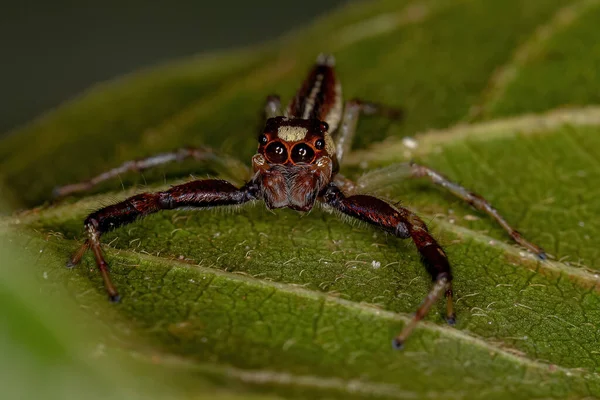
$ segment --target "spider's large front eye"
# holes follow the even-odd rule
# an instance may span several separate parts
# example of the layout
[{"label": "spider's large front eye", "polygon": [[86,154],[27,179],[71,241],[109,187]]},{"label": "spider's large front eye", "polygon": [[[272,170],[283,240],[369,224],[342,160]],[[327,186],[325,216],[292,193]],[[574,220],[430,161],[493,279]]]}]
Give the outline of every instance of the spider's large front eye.
[{"label": "spider's large front eye", "polygon": [[292,160],[296,163],[310,163],[314,158],[315,154],[313,149],[309,146],[303,143],[299,143],[293,147],[292,152]]},{"label": "spider's large front eye", "polygon": [[269,144],[266,149],[265,154],[270,162],[277,163],[283,163],[288,159],[287,151],[285,147],[282,143],[276,142],[272,142],[274,143]]}]

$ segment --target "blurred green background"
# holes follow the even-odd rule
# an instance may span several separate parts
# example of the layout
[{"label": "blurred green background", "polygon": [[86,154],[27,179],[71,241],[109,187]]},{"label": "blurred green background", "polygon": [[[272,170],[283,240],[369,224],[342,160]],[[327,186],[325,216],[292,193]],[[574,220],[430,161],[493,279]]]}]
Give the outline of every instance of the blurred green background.
[{"label": "blurred green background", "polygon": [[273,39],[306,23],[316,16],[350,0],[304,0],[300,2],[269,0],[246,1],[242,0],[201,1],[182,0],[177,2],[136,0],[92,2],[22,0],[18,2],[2,2],[0,17],[0,135],[76,95],[93,84],[162,62],[203,52],[245,46]]}]

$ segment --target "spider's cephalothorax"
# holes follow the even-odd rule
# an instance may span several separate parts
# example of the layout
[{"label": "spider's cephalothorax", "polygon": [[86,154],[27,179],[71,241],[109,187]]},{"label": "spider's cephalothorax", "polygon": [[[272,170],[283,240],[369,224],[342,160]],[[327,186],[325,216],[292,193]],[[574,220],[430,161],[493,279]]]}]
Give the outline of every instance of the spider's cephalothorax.
[{"label": "spider's cephalothorax", "polygon": [[[376,197],[359,193],[371,189],[372,181],[382,185],[403,178],[425,178],[447,190],[497,221],[516,242],[544,259],[545,255],[542,249],[524,239],[487,201],[426,166],[410,163],[394,165],[368,174],[355,183],[339,174],[338,170],[350,148],[360,114],[380,114],[394,119],[402,116],[399,110],[357,100],[350,100],[343,104],[340,84],[335,76],[333,56],[321,55],[286,110],[282,110],[278,96],[268,96],[265,109],[266,125],[258,139],[259,143],[257,154],[252,158],[253,174],[248,174],[245,185],[237,187],[227,181],[214,179],[198,180],[175,186],[166,191],[138,194],[116,204],[102,208],[90,214],[83,223],[89,237],[68,262],[69,267],[77,264],[88,249],[92,250],[110,299],[117,302],[120,298],[110,279],[108,267],[101,250],[100,237],[104,233],[161,210],[199,208],[234,205],[261,200],[271,209],[286,207],[303,212],[309,211],[318,202],[328,209],[366,222],[402,239],[412,239],[433,282],[431,290],[412,318],[392,343],[400,348],[416,325],[440,297],[446,296],[446,318],[449,323],[455,322],[452,300],[452,274],[447,256],[421,219],[406,208],[391,204]],[[60,196],[88,189],[100,182],[129,170],[141,170],[168,162],[191,158],[218,163],[226,167],[237,166],[238,162],[206,148],[184,148],[172,152],[126,163],[86,181],[57,188],[55,193]]]},{"label": "spider's cephalothorax", "polygon": [[328,123],[315,119],[305,119],[281,117],[269,118],[264,131],[260,136],[258,154],[253,157],[253,167],[256,174],[254,179],[260,183],[262,197],[268,207],[273,209],[287,207],[300,211],[308,211],[313,207],[318,195],[330,181],[334,172],[335,149],[330,135],[328,131]]}]

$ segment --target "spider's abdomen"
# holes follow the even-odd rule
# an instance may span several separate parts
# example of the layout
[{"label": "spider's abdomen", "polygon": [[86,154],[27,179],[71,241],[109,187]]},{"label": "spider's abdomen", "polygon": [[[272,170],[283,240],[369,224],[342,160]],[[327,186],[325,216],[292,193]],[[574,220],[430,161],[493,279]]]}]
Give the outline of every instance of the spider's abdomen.
[{"label": "spider's abdomen", "polygon": [[318,120],[326,122],[329,127],[329,132],[334,132],[337,128],[341,119],[342,113],[342,101],[341,86],[336,77],[334,67],[335,61],[332,55],[321,54],[317,59],[317,62],[286,110],[285,117],[292,118]]}]

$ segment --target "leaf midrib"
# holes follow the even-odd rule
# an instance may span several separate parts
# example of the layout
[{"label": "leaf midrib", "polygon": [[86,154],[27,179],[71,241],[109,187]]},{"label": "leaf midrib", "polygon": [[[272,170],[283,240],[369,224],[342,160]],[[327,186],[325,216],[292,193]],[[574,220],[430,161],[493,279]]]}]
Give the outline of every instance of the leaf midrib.
[{"label": "leaf midrib", "polygon": [[580,0],[566,5],[558,10],[545,22],[536,27],[531,35],[519,46],[515,49],[512,55],[505,64],[501,65],[493,72],[479,98],[471,107],[467,115],[462,119],[466,122],[471,122],[488,117],[490,109],[503,97],[506,89],[517,77],[519,69],[531,61],[555,35],[568,28],[589,9],[600,4],[599,0]]},{"label": "leaf midrib", "polygon": [[417,142],[417,147],[413,149],[408,146],[405,138],[390,138],[378,143],[374,144],[363,150],[358,150],[349,154],[344,162],[344,166],[359,166],[361,162],[367,161],[377,165],[382,165],[401,160],[408,160],[418,157],[424,157],[433,153],[441,146],[466,139],[473,139],[482,142],[513,137],[517,135],[542,135],[565,126],[600,126],[600,105],[593,105],[584,107],[568,109],[559,108],[539,114],[528,114],[472,124],[460,123],[448,128],[431,130],[415,133],[414,138]]}]

